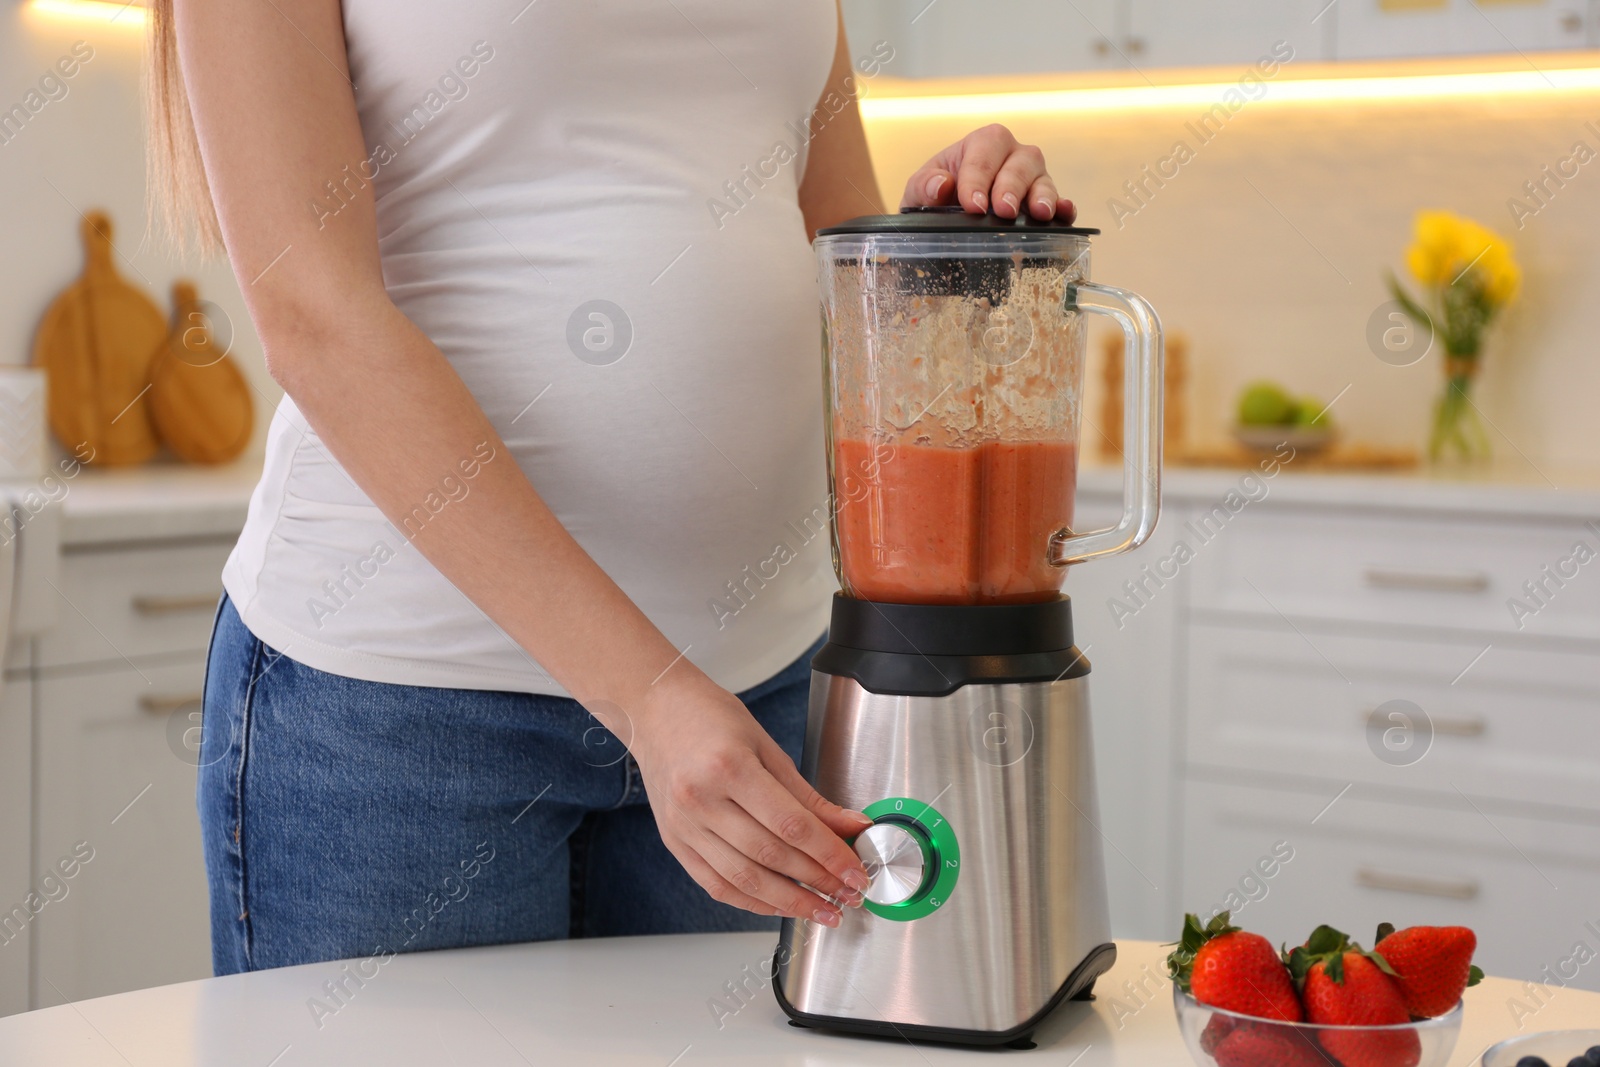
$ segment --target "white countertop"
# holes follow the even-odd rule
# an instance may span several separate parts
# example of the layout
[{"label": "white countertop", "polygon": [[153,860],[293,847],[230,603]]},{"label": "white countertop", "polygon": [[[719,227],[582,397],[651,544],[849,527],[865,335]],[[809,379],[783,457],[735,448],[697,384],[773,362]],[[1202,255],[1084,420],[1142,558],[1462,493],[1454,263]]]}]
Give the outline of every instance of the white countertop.
[{"label": "white countertop", "polygon": [[[1510,462],[1476,471],[1453,472],[1424,469],[1402,473],[1326,473],[1293,469],[1292,464],[1270,480],[1270,500],[1290,504],[1520,517],[1600,519],[1600,470],[1574,471]],[[77,547],[132,541],[188,537],[231,537],[239,533],[260,468],[258,460],[246,459],[224,467],[193,467],[170,464],[118,470],[85,469],[71,481],[63,501],[62,543]],[[1168,467],[1163,476],[1164,495],[1170,500],[1219,500],[1238,486],[1246,471],[1221,468]],[[1084,493],[1103,497],[1120,493],[1121,469],[1093,463],[1080,470],[1079,487]]]},{"label": "white countertop", "polygon": [[[1309,505],[1359,510],[1405,511],[1524,518],[1557,518],[1600,519],[1600,469],[1569,469],[1511,459],[1480,468],[1455,469],[1421,467],[1411,471],[1339,472],[1284,466],[1276,476],[1262,479],[1269,488],[1266,499],[1281,504]],[[1219,501],[1230,491],[1238,490],[1249,468],[1168,466],[1162,474],[1163,497],[1168,500]],[[1093,462],[1080,468],[1078,484],[1080,491],[1104,496],[1121,493],[1122,468]]]},{"label": "white countertop", "polygon": [[[537,943],[399,955],[381,966],[334,1014],[312,1015],[311,998],[328,999],[324,983],[344,975],[340,963],[316,964],[142,990],[0,1019],[0,1063],[60,1067],[261,1067],[581,1064],[585,1067],[691,1067],[702,1064],[878,1065],[915,1067],[978,1062],[984,1052],[790,1028],[768,988],[756,988],[732,1014],[728,989],[773,953],[776,938],[768,934],[718,934]],[[1122,942],[1116,967],[1100,981],[1094,1003],[1066,1003],[1038,1028],[1036,1050],[989,1054],[1080,1067],[1187,1065],[1165,981],[1138,1000],[1127,991],[1135,980],[1164,974],[1165,947],[1147,942]],[[1451,1067],[1469,1067],[1492,1042],[1517,1032],[1507,1001],[1527,998],[1520,984],[1491,978],[1468,993],[1465,1021]],[[1600,1016],[1600,994],[1548,989],[1545,1006],[1523,1021],[1526,1032],[1593,1025]],[[729,1003],[720,1020],[709,1007],[715,998]]]},{"label": "white countertop", "polygon": [[248,459],[224,466],[209,467],[162,464],[135,468],[107,469],[83,468],[76,477],[65,480],[66,494],[62,499],[61,544],[73,547],[135,541],[198,537],[235,537],[243,527],[251,494],[260,475],[260,459]]}]

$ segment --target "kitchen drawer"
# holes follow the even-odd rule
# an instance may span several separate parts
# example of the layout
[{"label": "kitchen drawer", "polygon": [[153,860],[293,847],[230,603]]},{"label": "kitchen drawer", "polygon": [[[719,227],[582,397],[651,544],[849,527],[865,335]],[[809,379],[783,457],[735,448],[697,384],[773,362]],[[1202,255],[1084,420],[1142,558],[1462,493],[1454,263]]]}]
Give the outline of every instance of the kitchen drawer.
[{"label": "kitchen drawer", "polygon": [[199,702],[204,664],[198,661],[65,673],[36,682],[37,701],[34,865],[40,873],[80,860],[71,878],[57,878],[65,890],[33,920],[35,970],[32,993],[36,1007],[210,976],[208,901],[195,799]]},{"label": "kitchen drawer", "polygon": [[225,540],[146,547],[125,547],[68,553],[61,560],[60,591],[65,600],[56,625],[40,636],[37,666],[46,668],[78,663],[132,659],[142,656],[205,651],[221,587],[220,572],[233,545]]},{"label": "kitchen drawer", "polygon": [[[1455,796],[1457,788],[1472,796],[1600,809],[1600,652],[1551,651],[1528,641],[1518,645],[1477,640],[1398,640],[1330,634],[1273,623],[1259,626],[1196,624],[1190,628],[1188,758],[1191,763],[1410,789],[1424,789]],[[1419,714],[1389,701],[1409,701]],[[1407,714],[1412,722],[1390,717],[1391,711]]]},{"label": "kitchen drawer", "polygon": [[[1573,961],[1575,945],[1587,945],[1585,956],[1600,954],[1600,824],[1559,823],[1480,813],[1464,803],[1448,808],[1415,807],[1373,799],[1358,786],[1327,808],[1337,791],[1305,792],[1190,780],[1187,787],[1182,884],[1184,911],[1207,911],[1223,903],[1231,890],[1247,903],[1235,914],[1240,924],[1278,943],[1300,943],[1320,922],[1334,925],[1370,948],[1377,923],[1470,926],[1479,936],[1478,962],[1488,973],[1521,979],[1537,979],[1545,967],[1577,987],[1600,991],[1600,957],[1581,966]],[[1292,848],[1288,862],[1259,864],[1277,849],[1279,858]]]},{"label": "kitchen drawer", "polygon": [[[1199,512],[1187,527],[1195,554],[1192,604],[1198,609],[1293,617],[1472,629],[1503,633],[1523,633],[1600,639],[1600,557],[1583,564],[1570,559],[1578,541],[1600,556],[1600,528],[1573,521],[1525,522],[1339,514],[1312,510],[1259,508],[1223,520]],[[1550,594],[1530,617],[1514,618],[1507,599],[1527,597],[1523,583],[1546,581]],[[1544,567],[1567,570],[1560,589],[1545,575]]]}]

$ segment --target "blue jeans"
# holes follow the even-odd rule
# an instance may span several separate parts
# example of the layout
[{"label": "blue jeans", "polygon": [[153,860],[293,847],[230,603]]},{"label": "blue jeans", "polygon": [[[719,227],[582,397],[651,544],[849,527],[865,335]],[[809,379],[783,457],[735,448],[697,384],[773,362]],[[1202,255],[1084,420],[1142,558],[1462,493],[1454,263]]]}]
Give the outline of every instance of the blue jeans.
[{"label": "blue jeans", "polygon": [[[685,932],[777,929],[777,922],[714,902],[690,879],[660,840],[636,764],[620,742],[573,700],[539,695],[382,684],[327,674],[299,663],[255,639],[225,596],[218,609],[206,674],[198,800],[209,886],[214,968],[217,975],[304,963],[426,949],[573,937]],[[739,696],[757,719],[797,762],[803,742],[811,650],[777,675]]]}]

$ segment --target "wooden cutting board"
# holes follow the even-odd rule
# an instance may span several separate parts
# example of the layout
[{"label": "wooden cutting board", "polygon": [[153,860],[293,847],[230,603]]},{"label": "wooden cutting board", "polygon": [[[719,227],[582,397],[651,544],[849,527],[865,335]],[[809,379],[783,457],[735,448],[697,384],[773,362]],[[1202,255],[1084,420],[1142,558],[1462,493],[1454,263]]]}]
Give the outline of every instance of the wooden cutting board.
[{"label": "wooden cutting board", "polygon": [[206,308],[200,302],[193,282],[179,281],[173,285],[173,319],[168,340],[152,364],[148,402],[158,434],[179,458],[192,463],[221,464],[238,456],[248,444],[253,427],[253,403],[248,383],[211,331]]},{"label": "wooden cutting board", "polygon": [[63,446],[94,464],[129,465],[145,462],[160,446],[144,396],[152,358],[163,345],[167,332],[164,316],[154,303],[118,273],[113,260],[111,221],[104,213],[90,212],[80,225],[86,260],[82,274],[55,299],[41,319],[31,360],[47,374],[47,408],[50,427]]},{"label": "wooden cutting board", "polygon": [[[1357,442],[1335,442],[1322,452],[1299,452],[1292,461],[1292,469],[1315,469],[1325,471],[1389,471],[1413,469],[1420,465],[1420,456],[1415,449],[1370,445]],[[1211,445],[1194,446],[1167,456],[1167,462],[1172,465],[1248,469],[1255,467],[1273,453],[1253,451],[1233,442],[1224,442]]]}]

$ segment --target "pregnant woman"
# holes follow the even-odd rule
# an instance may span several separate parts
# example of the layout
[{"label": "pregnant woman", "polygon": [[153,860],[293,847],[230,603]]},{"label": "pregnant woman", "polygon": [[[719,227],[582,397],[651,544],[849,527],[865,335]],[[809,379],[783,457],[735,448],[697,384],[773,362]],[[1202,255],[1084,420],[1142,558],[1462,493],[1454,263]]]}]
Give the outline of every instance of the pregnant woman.
[{"label": "pregnant woman", "polygon": [[[153,128],[168,216],[225,245],[274,378],[284,387],[245,529],[226,567],[206,680],[200,797],[217,973],[429,948],[560,937],[760,928],[784,914],[834,926],[867,880],[845,837],[867,821],[818,795],[798,774],[810,655],[825,627],[833,578],[816,516],[827,516],[811,233],[882,207],[853,94],[893,51],[889,41],[853,70],[834,0],[480,0],[154,0]],[[1043,218],[1066,211],[1037,151],[992,125],[947,148],[908,180],[904,201]]]}]

